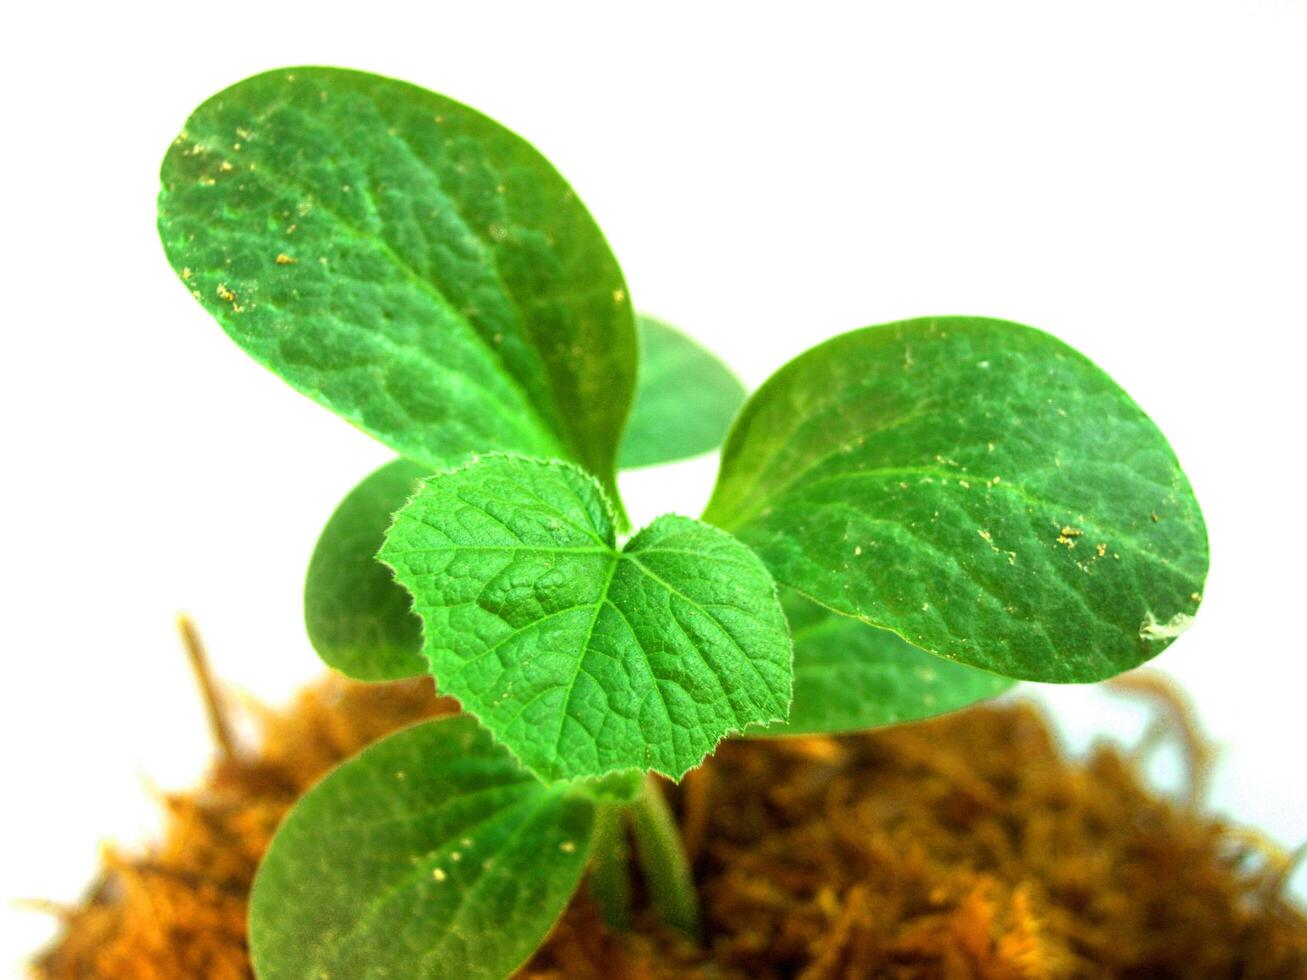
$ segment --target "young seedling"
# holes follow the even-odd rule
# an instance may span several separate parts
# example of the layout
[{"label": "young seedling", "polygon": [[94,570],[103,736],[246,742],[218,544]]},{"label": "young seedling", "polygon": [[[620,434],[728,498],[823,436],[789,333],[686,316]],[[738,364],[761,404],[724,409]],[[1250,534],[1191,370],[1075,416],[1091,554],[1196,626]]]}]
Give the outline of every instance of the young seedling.
[{"label": "young seedling", "polygon": [[[590,890],[613,923],[627,921],[627,842],[632,839],[651,902],[675,925],[697,929],[696,896],[674,825],[652,773],[679,780],[727,737],[845,732],[925,717],[1001,693],[1019,679],[1076,684],[1104,679],[1155,657],[1191,623],[1207,571],[1206,529],[1189,485],[1163,435],[1126,394],[1086,358],[1041,331],[1000,320],[943,316],[847,332],[797,357],[748,398],[728,370],[669,326],[634,316],[622,273],[594,221],[559,174],[526,142],[468,107],[397,81],[337,69],[299,68],[258,75],[216,95],[196,111],[164,160],[158,222],[168,257],[185,284],[240,346],[295,387],[393,448],[400,456],[355,487],[328,522],[309,566],[305,602],[309,637],[327,664],[355,678],[380,681],[431,672],[467,714],[414,726],[372,746],[328,776],[291,811],[265,858],[251,897],[250,944],[260,977],[505,977],[542,942],[590,867]],[[615,472],[712,450],[724,439],[719,479],[701,520],[665,515],[629,537]]]}]

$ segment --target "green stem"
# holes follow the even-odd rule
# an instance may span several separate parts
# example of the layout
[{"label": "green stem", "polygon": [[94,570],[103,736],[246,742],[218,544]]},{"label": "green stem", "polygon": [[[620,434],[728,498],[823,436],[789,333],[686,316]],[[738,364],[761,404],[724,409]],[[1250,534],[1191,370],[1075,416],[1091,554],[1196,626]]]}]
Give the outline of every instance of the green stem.
[{"label": "green stem", "polygon": [[647,777],[641,795],[630,806],[637,853],[643,872],[650,901],[666,922],[696,936],[699,930],[698,902],[692,874],[681,840],[679,829],[658,784],[652,777]]},{"label": "green stem", "polygon": [[611,926],[620,930],[629,929],[631,923],[630,852],[626,830],[626,806],[610,804],[600,807],[597,814],[588,885],[590,893],[606,922]]}]

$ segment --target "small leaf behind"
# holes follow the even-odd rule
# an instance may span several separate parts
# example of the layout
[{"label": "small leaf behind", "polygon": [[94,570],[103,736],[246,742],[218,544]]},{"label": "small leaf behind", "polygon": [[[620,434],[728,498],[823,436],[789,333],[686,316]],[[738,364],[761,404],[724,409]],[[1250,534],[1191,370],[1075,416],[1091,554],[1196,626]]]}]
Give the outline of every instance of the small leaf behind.
[{"label": "small leaf behind", "polygon": [[612,516],[598,483],[572,465],[493,455],[430,479],[396,518],[380,556],[412,594],[424,623],[425,651],[443,692],[453,695],[529,768],[547,780],[592,776],[628,769],[652,769],[676,779],[695,765],[727,734],[785,717],[791,693],[791,645],[774,584],[755,554],[724,532],[682,517],[662,517],[617,549]]},{"label": "small leaf behind", "polygon": [[639,316],[640,361],[636,394],[619,453],[619,467],[626,469],[653,465],[703,454],[719,447],[747,392],[742,384],[723,363],[684,334],[653,317]]},{"label": "small leaf behind", "polygon": [[256,75],[217,94],[198,108],[163,160],[158,227],[170,261],[191,292],[249,354],[297,388],[413,460],[437,467],[475,447],[568,456],[612,486],[616,452],[633,390],[636,361],[634,319],[622,274],[598,227],[562,177],[530,144],[475,110],[421,88],[370,74],[331,68],[293,68]]},{"label": "small leaf behind", "polygon": [[888,628],[931,653],[1008,676],[1054,682],[1089,682],[1124,671],[1156,655],[1176,637],[1199,605],[1208,563],[1206,527],[1191,488],[1166,440],[1142,410],[1094,364],[1048,334],[1013,323],[976,318],[939,318],[908,321],[851,332],[810,350],[783,368],[750,399],[727,439],[720,478],[705,517],[752,545],[779,580],[839,612]]},{"label": "small leaf behind", "polygon": [[419,724],[380,741],[333,771],[295,806],[278,831],[259,870],[250,899],[250,940],[253,962],[260,980],[299,980],[306,977],[498,980],[511,974],[539,945],[565,908],[584,871],[594,822],[594,804],[587,794],[564,785],[545,786],[521,768],[466,716]]},{"label": "small leaf behind", "polygon": [[794,698],[787,722],[750,730],[748,735],[769,737],[850,732],[937,716],[1001,694],[1016,685],[1014,680],[939,658],[913,646],[890,631],[872,627],[855,618],[832,613],[789,589],[781,591],[794,645]]},{"label": "small leaf behind", "polygon": [[392,572],[376,559],[394,513],[400,509],[430,468],[398,459],[378,469],[356,486],[338,507],[323,530],[310,561],[305,586],[305,620],[310,641],[324,662],[350,677],[366,681],[392,680],[426,674],[428,665],[421,651],[421,622],[412,611],[412,599],[406,590],[394,581]]}]

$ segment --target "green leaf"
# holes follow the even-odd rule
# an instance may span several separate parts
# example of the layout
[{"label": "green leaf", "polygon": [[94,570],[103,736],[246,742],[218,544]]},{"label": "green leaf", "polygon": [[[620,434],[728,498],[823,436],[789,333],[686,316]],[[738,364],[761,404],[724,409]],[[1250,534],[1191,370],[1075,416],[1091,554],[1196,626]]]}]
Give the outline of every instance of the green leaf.
[{"label": "green leaf", "polygon": [[786,623],[771,578],[751,551],[720,530],[677,516],[661,517],[618,550],[612,515],[597,482],[571,465],[494,454],[430,479],[398,514],[380,556],[415,597],[414,607],[424,621],[425,650],[443,691],[458,698],[526,766],[545,779],[575,778],[628,769],[653,769],[675,779],[699,763],[721,738],[750,724],[784,719],[791,689],[791,650]]},{"label": "green leaf", "polygon": [[288,382],[413,460],[436,467],[476,450],[507,449],[577,460],[611,488],[616,451],[633,391],[636,357],[634,320],[621,271],[591,216],[554,168],[524,140],[466,106],[411,85],[364,73],[328,68],[292,68],[254,76],[216,95],[198,108],[163,160],[158,226],[169,260],[193,293],[245,350]]},{"label": "green leaf", "polygon": [[1063,343],[1027,326],[975,317],[909,320],[848,333],[805,353],[778,372],[746,404],[723,450],[722,471],[705,519],[733,531],[759,553],[777,579],[836,611],[891,630],[931,653],[1013,677],[1054,682],[1087,682],[1122,672],[1158,654],[1187,626],[1199,603],[1208,564],[1205,524],[1187,481],[1163,435],[1137,405],[1095,365]]},{"label": "green leaf", "polygon": [[394,513],[401,508],[429,468],[404,460],[396,460],[378,469],[355,487],[339,506],[323,530],[310,561],[305,587],[305,620],[311,643],[325,663],[350,677],[368,682],[424,675],[428,667],[422,652],[421,622],[412,611],[412,601],[407,591],[395,582],[391,571],[376,559]]},{"label": "green leaf", "polygon": [[694,456],[718,448],[747,393],[743,386],[724,364],[685,335],[658,320],[642,315],[637,320],[640,333],[640,362],[636,395],[619,453],[619,466],[624,469],[648,466]]},{"label": "green leaf", "polygon": [[[306,623],[314,647],[327,664],[353,678],[372,681],[403,678],[425,673],[428,665],[421,653],[421,622],[411,611],[412,600],[407,591],[394,582],[391,572],[375,560],[392,518],[413,492],[416,482],[431,468],[400,460],[387,465],[359,484],[338,508],[321,535],[310,564],[305,593]],[[723,365],[680,333],[652,318],[640,317],[642,362],[635,406],[622,449],[621,466],[650,465],[715,449],[746,392]],[[675,397],[682,384],[686,387],[683,397]]]},{"label": "green leaf", "polygon": [[794,696],[788,721],[748,731],[751,736],[784,736],[849,732],[934,717],[998,695],[1014,687],[1014,680],[942,659],[915,647],[892,632],[869,626],[858,619],[829,612],[790,589],[782,590],[782,601],[790,626],[794,649]]},{"label": "green leaf", "polygon": [[561,784],[546,786],[524,771],[467,716],[422,723],[380,741],[337,768],[300,800],[280,827],[259,869],[251,894],[249,934],[253,962],[260,980],[291,978],[499,979],[512,973],[538,947],[568,904],[585,867],[594,823],[594,803],[581,789]]}]

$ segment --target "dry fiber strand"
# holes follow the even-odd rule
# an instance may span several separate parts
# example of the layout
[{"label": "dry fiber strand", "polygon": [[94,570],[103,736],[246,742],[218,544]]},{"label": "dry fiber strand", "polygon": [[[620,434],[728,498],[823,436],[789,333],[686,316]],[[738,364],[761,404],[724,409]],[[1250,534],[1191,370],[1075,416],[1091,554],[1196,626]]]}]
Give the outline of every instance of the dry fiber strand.
[{"label": "dry fiber strand", "polygon": [[[948,980],[1085,977],[1307,978],[1307,919],[1281,896],[1289,859],[1252,835],[1146,789],[1133,754],[1101,744],[1083,762],[1066,758],[1037,709],[1019,701],[975,708],[930,721],[855,736],[727,743],[680,787],[667,787],[691,851],[705,909],[702,945],[657,926],[647,912],[635,933],[608,930],[582,891],[542,949],[520,975],[534,980],[646,978],[944,978]],[[223,751],[197,791],[167,797],[167,832],[150,854],[107,854],[100,878],[81,907],[68,911],[63,936],[33,968],[37,976],[58,980],[175,980],[188,977],[239,980],[252,976],[244,939],[246,897],[257,863],[286,808],[333,764],[393,729],[457,709],[436,695],[429,680],[365,686],[330,676],[307,689],[284,712],[259,711],[260,743],[254,751]],[[1153,682],[1129,685],[1170,705],[1170,731],[1184,735],[1198,786],[1206,745],[1187,728],[1186,713]]]}]

